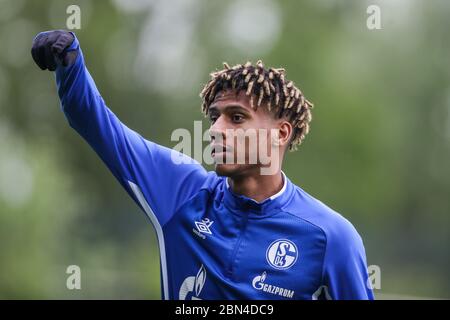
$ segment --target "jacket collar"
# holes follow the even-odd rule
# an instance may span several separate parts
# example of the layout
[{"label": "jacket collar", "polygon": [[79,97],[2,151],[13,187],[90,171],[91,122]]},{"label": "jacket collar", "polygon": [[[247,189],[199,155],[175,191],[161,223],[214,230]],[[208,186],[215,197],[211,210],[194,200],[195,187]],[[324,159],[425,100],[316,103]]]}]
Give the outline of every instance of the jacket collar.
[{"label": "jacket collar", "polygon": [[286,205],[290,199],[293,191],[293,186],[291,181],[286,176],[282,170],[282,174],[284,183],[282,189],[278,192],[270,197],[260,202],[245,196],[234,193],[229,186],[227,177],[223,177],[223,181],[222,186],[224,194],[224,205],[233,212],[255,218],[263,218],[274,214],[280,211],[282,207]]}]

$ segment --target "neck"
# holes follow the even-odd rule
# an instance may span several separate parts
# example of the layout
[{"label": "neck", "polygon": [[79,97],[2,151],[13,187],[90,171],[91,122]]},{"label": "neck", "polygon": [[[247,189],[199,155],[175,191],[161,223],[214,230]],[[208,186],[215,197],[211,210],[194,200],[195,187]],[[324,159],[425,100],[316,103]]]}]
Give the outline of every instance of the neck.
[{"label": "neck", "polygon": [[273,175],[262,175],[258,174],[254,175],[249,175],[234,177],[229,177],[228,181],[231,189],[235,194],[243,195],[256,201],[260,202],[274,195],[280,191],[283,187],[284,183],[283,178],[281,171],[279,171]]}]

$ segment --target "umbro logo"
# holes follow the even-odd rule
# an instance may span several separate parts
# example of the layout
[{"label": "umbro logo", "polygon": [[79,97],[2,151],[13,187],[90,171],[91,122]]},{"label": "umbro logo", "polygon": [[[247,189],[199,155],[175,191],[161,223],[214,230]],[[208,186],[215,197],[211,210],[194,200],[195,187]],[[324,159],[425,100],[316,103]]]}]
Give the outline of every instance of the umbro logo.
[{"label": "umbro logo", "polygon": [[203,239],[207,238],[206,237],[206,236],[202,234],[212,234],[210,227],[215,222],[207,218],[206,218],[199,221],[195,221],[195,225],[197,229],[193,229],[193,232],[198,236]]},{"label": "umbro logo", "polygon": [[201,233],[212,234],[210,227],[214,222],[215,221],[211,221],[207,218],[204,219],[203,219],[199,222],[200,221],[195,221],[195,224],[197,228]]}]

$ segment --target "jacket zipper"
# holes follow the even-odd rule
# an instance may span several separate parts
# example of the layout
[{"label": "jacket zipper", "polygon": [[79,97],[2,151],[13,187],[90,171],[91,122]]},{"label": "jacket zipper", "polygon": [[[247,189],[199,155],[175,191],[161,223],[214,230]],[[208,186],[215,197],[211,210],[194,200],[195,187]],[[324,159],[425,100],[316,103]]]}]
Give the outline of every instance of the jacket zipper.
[{"label": "jacket zipper", "polygon": [[242,221],[242,224],[239,230],[241,230],[238,232],[240,232],[238,240],[233,251],[232,258],[231,256],[230,264],[228,270],[228,276],[230,279],[233,274],[233,267],[237,253],[241,244],[244,232],[247,225],[248,220],[248,216],[246,215],[245,215]]}]

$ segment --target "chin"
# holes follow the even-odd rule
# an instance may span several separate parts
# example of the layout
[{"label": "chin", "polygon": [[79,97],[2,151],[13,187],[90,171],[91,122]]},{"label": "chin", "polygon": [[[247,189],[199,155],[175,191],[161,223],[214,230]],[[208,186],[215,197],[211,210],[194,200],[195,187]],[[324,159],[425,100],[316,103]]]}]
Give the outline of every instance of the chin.
[{"label": "chin", "polygon": [[215,167],[215,171],[219,176],[234,177],[235,177],[247,174],[252,171],[254,171],[251,169],[254,169],[255,165],[239,164],[216,164]]},{"label": "chin", "polygon": [[234,164],[216,164],[215,167],[215,172],[220,176],[224,176],[228,177],[233,176],[238,172],[240,171],[239,168],[241,166]]}]

